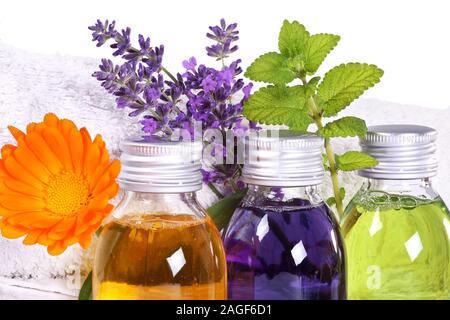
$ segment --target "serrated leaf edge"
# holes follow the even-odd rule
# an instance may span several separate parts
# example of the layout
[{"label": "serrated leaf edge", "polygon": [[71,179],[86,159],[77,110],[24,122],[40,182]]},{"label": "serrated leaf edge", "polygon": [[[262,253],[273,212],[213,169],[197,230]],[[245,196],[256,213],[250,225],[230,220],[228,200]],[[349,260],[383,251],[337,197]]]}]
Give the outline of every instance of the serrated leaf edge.
[{"label": "serrated leaf edge", "polygon": [[[309,39],[308,38],[308,42],[310,38],[317,35],[328,35],[332,36],[337,37],[337,41],[336,42],[330,49],[326,54],[323,59],[322,62],[325,61],[328,56],[334,49],[338,44],[341,39],[342,38],[338,35],[326,33],[319,33],[317,34],[311,35]],[[311,75],[315,73],[319,69],[321,64],[320,64],[316,70],[312,71],[307,71],[309,75]]]},{"label": "serrated leaf edge", "polygon": [[[371,67],[375,67],[380,73],[380,75],[376,81],[372,83],[367,87],[357,96],[353,99],[351,103],[352,103],[358,99],[369,89],[373,87],[378,83],[381,81],[381,77],[384,75],[384,71],[376,65],[375,64],[361,63],[355,62],[352,62],[348,63],[343,63],[339,65],[334,67],[325,73],[324,78],[323,76],[321,83],[317,86],[319,94],[320,92],[320,88],[322,84],[326,78],[329,73],[338,68],[340,68],[349,65],[362,65]],[[323,116],[328,117],[334,116],[339,113],[338,111],[338,113],[330,115],[326,115],[326,112]],[[345,87],[343,90],[347,89],[349,87]],[[332,101],[332,99],[331,99],[326,101]],[[340,110],[341,111],[344,109]]]}]

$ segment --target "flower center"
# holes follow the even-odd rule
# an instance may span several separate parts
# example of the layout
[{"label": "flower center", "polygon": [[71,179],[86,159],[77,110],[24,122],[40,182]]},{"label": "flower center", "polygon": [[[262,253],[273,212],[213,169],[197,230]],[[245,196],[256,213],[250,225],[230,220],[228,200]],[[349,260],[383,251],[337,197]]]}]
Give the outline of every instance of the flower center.
[{"label": "flower center", "polygon": [[48,186],[47,191],[47,209],[58,217],[70,217],[76,215],[83,207],[87,206],[90,198],[88,185],[86,181],[83,177],[79,176],[72,172],[64,172],[59,175],[53,177]]}]

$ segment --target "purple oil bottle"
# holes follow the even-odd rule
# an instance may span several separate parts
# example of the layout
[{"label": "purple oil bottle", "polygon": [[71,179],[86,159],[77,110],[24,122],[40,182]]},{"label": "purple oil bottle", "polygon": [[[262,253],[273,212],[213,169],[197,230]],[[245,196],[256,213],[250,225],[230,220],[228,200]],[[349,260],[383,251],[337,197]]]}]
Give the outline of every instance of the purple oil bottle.
[{"label": "purple oil bottle", "polygon": [[338,224],[332,212],[322,199],[319,192],[319,186],[323,178],[322,152],[323,142],[322,138],[312,135],[302,135],[287,131],[274,132],[262,131],[250,136],[247,142],[247,157],[243,172],[243,179],[248,185],[248,193],[233,215],[224,235],[224,244],[227,257],[228,279],[228,298],[236,300],[337,300],[346,299],[346,268],[344,247]]}]

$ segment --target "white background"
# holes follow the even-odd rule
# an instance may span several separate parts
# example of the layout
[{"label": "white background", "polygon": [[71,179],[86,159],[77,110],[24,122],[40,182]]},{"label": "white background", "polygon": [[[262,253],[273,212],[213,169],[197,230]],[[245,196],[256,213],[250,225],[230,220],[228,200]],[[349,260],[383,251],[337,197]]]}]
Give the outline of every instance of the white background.
[{"label": "white background", "polygon": [[377,87],[369,91],[366,97],[370,97],[405,104],[436,108],[446,108],[450,106],[449,76],[450,72],[450,8],[447,0],[380,0],[374,1],[352,0],[290,0],[239,0],[217,1],[157,0],[100,1],[0,0],[0,41],[35,52],[65,54],[96,57],[109,56],[110,51],[105,48],[97,49],[91,41],[87,26],[93,24],[97,18],[117,20],[118,27],[131,26],[135,36],[139,33],[150,36],[154,44],[164,43],[166,48],[165,64],[172,69],[179,68],[182,60],[194,55],[202,62],[211,62],[205,55],[204,48],[208,41],[204,36],[209,25],[216,24],[222,16],[230,22],[238,21],[241,34],[239,55],[245,67],[260,54],[276,49],[278,31],[284,18],[300,20],[313,33],[326,32],[341,35],[341,42],[320,71],[342,62],[356,61],[373,63],[385,70],[385,76]]}]

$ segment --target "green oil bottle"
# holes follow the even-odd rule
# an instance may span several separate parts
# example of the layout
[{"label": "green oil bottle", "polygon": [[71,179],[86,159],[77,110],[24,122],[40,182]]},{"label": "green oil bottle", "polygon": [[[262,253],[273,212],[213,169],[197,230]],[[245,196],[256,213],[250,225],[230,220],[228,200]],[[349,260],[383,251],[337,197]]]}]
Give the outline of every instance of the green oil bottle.
[{"label": "green oil bottle", "polygon": [[361,141],[362,149],[378,159],[379,163],[377,167],[360,171],[359,174],[367,178],[362,187],[347,207],[342,224],[342,230],[347,248],[348,274],[348,289],[349,299],[449,299],[450,285],[450,218],[448,209],[432,186],[430,178],[436,174],[437,164],[435,156],[436,131],[428,127],[398,125],[396,126],[379,126],[370,128],[366,138]]}]

